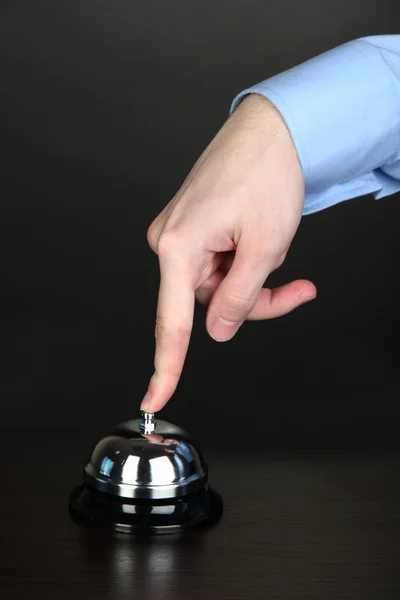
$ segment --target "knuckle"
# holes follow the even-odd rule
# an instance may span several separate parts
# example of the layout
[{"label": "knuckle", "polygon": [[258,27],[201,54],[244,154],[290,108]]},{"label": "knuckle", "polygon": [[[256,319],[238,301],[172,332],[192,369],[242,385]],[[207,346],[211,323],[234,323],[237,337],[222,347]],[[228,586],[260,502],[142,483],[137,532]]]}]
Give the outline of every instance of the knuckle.
[{"label": "knuckle", "polygon": [[253,299],[245,295],[233,293],[231,292],[226,295],[226,297],[223,309],[221,313],[222,318],[225,318],[229,320],[235,320],[235,317],[241,317],[245,314],[251,311],[253,304]]},{"label": "knuckle", "polygon": [[156,337],[158,341],[161,341],[168,338],[170,334],[170,328],[168,328],[165,322],[161,317],[157,317],[156,321],[155,332]]},{"label": "knuckle", "polygon": [[190,338],[191,332],[191,328],[186,326],[182,325],[175,327],[171,327],[163,318],[159,316],[156,321],[156,328],[155,330],[157,342],[163,343],[163,345],[170,344],[176,345],[178,347],[185,346]]},{"label": "knuckle", "polygon": [[153,222],[149,227],[147,231],[147,241],[151,249],[156,253],[157,253],[157,243],[156,228],[155,221],[153,221]]},{"label": "knuckle", "polygon": [[179,236],[174,231],[168,230],[170,231],[163,232],[160,236],[158,242],[158,251],[160,258],[169,257],[176,254],[178,250],[179,242]]},{"label": "knuckle", "polygon": [[197,259],[196,252],[187,234],[180,229],[173,229],[162,233],[158,241],[158,254],[160,263],[169,262],[186,269],[191,265],[197,264],[198,260]]}]

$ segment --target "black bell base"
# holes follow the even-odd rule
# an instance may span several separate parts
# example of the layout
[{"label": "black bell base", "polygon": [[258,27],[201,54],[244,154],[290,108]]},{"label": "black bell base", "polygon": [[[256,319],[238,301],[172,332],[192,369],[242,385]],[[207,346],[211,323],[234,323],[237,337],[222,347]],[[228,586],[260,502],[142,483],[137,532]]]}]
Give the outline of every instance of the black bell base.
[{"label": "black bell base", "polygon": [[186,529],[190,529],[214,524],[222,518],[223,504],[221,496],[209,488],[184,497],[164,500],[131,500],[96,491],[82,484],[71,493],[69,503],[70,514],[76,519],[86,524],[99,525],[120,533],[137,534],[135,533],[161,534],[176,533]]}]

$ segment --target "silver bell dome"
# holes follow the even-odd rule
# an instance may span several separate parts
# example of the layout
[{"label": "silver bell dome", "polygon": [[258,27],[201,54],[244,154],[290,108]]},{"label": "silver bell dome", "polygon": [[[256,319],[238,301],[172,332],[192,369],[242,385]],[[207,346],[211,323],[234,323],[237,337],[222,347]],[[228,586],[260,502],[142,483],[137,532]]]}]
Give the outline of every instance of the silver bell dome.
[{"label": "silver bell dome", "polygon": [[185,496],[208,486],[207,481],[207,468],[200,452],[190,440],[188,434],[182,429],[162,420],[155,421],[154,415],[141,412],[141,418],[122,423],[96,444],[84,469],[84,481],[87,486],[98,491],[129,499],[146,500],[158,500]]}]

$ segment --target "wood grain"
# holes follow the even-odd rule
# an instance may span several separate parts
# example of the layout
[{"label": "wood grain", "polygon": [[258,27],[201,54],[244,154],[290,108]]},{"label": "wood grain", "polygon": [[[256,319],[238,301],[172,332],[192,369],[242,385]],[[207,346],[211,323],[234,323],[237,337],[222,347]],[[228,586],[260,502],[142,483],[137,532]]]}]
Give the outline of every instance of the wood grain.
[{"label": "wood grain", "polygon": [[70,517],[67,508],[69,492],[79,480],[88,442],[53,430],[49,436],[31,434],[3,436],[4,449],[1,454],[0,509],[2,559],[0,563],[0,597],[9,599],[36,598],[41,600],[131,598],[158,600],[204,599],[333,600],[397,600],[400,592],[400,457],[396,452],[355,454],[350,452],[319,455],[318,450],[302,455],[292,453],[257,456],[255,452],[241,454],[237,452],[208,454],[211,482],[224,496],[225,512],[220,524],[204,534],[191,533],[180,536],[134,537],[110,534],[101,530],[78,526]]}]

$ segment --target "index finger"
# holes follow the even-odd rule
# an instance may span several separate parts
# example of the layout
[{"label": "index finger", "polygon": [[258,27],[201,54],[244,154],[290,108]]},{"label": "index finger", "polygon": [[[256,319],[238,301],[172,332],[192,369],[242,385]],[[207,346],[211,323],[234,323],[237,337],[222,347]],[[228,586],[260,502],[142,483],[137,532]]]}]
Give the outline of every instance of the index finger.
[{"label": "index finger", "polygon": [[155,371],[150,381],[148,390],[141,404],[141,409],[147,412],[157,412],[166,404],[175,391],[181,375],[187,352],[193,324],[195,297],[195,292],[189,267],[180,260],[168,258],[160,261],[161,278],[158,301],[156,329]]}]

